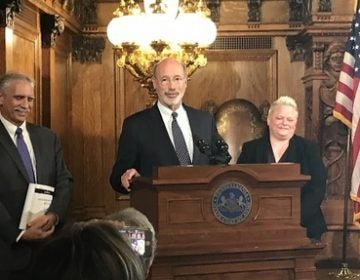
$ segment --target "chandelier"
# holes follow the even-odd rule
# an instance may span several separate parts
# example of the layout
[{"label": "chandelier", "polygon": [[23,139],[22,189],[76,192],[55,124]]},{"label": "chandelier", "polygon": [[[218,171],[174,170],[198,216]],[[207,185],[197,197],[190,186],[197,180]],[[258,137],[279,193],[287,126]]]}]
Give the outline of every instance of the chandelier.
[{"label": "chandelier", "polygon": [[210,18],[210,10],[207,8],[205,0],[180,0],[156,0],[144,0],[144,8],[145,12],[142,12],[139,4],[132,0],[120,0],[119,6],[113,13],[114,17],[109,23],[107,27],[107,34],[109,41],[113,44],[117,59],[117,65],[128,70],[143,87],[148,89],[151,96],[156,96],[151,81],[152,72],[154,64],[163,59],[169,57],[174,57],[185,65],[189,76],[191,76],[195,70],[206,65],[207,61],[205,54],[205,49],[216,39],[216,26]]}]

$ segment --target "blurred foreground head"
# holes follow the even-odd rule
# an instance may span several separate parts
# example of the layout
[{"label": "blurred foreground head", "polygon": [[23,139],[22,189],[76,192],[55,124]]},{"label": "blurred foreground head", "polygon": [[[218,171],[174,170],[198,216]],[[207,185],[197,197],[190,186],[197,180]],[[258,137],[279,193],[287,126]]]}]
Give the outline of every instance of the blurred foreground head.
[{"label": "blurred foreground head", "polygon": [[142,256],[143,260],[147,268],[147,271],[149,271],[155,256],[156,247],[156,243],[155,231],[153,226],[146,216],[142,213],[134,208],[130,207],[123,210],[113,213],[105,218],[111,220],[119,224],[120,227],[124,229],[129,228],[134,228],[146,231],[150,233],[149,244],[146,244],[146,250],[150,250],[143,255]]},{"label": "blurred foreground head", "polygon": [[146,279],[146,269],[141,258],[132,248],[128,240],[120,234],[117,226],[112,221],[97,220],[93,220],[88,222],[80,222],[76,223],[66,230],[60,235],[46,244],[39,252],[32,271],[30,279],[43,280],[100,280],[141,280]]}]

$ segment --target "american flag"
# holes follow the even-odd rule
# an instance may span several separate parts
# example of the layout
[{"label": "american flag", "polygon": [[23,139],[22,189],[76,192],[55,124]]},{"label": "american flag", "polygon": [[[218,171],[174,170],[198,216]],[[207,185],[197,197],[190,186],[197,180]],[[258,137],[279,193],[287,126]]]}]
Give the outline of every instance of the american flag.
[{"label": "american flag", "polygon": [[358,6],[357,8],[352,23],[349,38],[346,44],[346,48],[344,56],[342,69],[340,73],[336,96],[335,107],[334,105],[333,115],[351,129],[351,141],[352,145],[351,158],[351,168],[352,172],[351,181],[351,189],[350,196],[354,203],[354,223],[360,227],[360,158],[359,154],[360,144],[360,128],[359,124],[360,112],[360,89],[359,85],[360,79],[360,11]]}]

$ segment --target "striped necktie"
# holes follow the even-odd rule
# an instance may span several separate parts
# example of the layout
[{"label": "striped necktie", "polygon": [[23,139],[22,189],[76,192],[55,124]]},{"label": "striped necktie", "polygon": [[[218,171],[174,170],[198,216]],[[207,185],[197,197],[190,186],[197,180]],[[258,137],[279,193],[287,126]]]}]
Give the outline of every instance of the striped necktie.
[{"label": "striped necktie", "polygon": [[180,127],[179,126],[176,119],[178,114],[174,111],[172,114],[173,119],[172,122],[172,131],[174,140],[175,148],[180,164],[181,165],[189,165],[192,163],[191,162],[187,148],[183,134]]}]

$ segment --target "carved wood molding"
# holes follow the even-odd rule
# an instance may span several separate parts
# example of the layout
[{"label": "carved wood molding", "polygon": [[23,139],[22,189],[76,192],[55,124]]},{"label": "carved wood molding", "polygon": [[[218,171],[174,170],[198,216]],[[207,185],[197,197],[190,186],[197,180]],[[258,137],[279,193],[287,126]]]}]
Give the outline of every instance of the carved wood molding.
[{"label": "carved wood molding", "polygon": [[208,0],[207,3],[207,5],[211,12],[211,19],[215,22],[219,22],[220,18],[220,1],[222,0]]},{"label": "carved wood molding", "polygon": [[314,42],[312,45],[313,61],[312,65],[308,65],[311,66],[312,66],[314,71],[322,71],[323,69],[323,58],[325,47],[325,43],[323,42]]},{"label": "carved wood molding", "polygon": [[312,1],[310,0],[288,0],[289,8],[289,22],[300,22],[307,23],[309,20],[311,16],[311,11]]},{"label": "carved wood molding", "polygon": [[0,26],[4,27],[9,26],[13,26],[14,24],[15,14],[20,12],[21,10],[22,5],[21,0],[6,0],[1,2],[0,7]]},{"label": "carved wood molding", "polygon": [[312,35],[308,35],[310,39],[306,49],[311,55],[312,59],[312,63],[306,63],[306,66],[309,70],[309,80],[305,89],[305,106],[306,114],[305,127],[306,137],[310,138],[318,142],[321,149],[322,158],[327,171],[327,199],[336,200],[344,198],[344,189],[343,187],[346,183],[346,174],[345,170],[347,165],[346,159],[347,143],[347,129],[341,122],[334,118],[332,113],[337,89],[337,85],[342,64],[345,47],[345,40],[337,39],[334,40],[332,36],[321,34],[323,36],[316,36]]},{"label": "carved wood molding", "polygon": [[248,0],[248,22],[260,22],[261,20],[261,10],[262,0]]},{"label": "carved wood molding", "polygon": [[345,43],[342,41],[336,41],[336,40],[328,44],[324,44],[322,64],[323,64],[321,68],[325,75],[325,79],[321,81],[319,89],[320,115],[320,128],[319,133],[321,141],[321,145],[323,160],[327,170],[327,195],[335,199],[339,199],[343,197],[344,193],[344,189],[343,187],[346,183],[345,173],[346,163],[347,139],[347,128],[338,120],[334,118],[332,113],[335,102],[338,81],[342,66],[343,57],[345,50]]},{"label": "carved wood molding", "polygon": [[318,12],[331,12],[332,10],[332,5],[331,0],[319,0],[318,3]]},{"label": "carved wood molding", "polygon": [[291,62],[298,61],[305,61],[306,56],[306,52],[307,46],[309,42],[309,37],[304,35],[296,35],[294,36],[287,36],[286,39],[286,45],[290,53],[290,58]]},{"label": "carved wood molding", "polygon": [[65,26],[64,19],[57,15],[41,14],[41,20],[40,18],[41,23],[42,43],[42,47],[49,48],[49,47],[53,47],[55,44],[56,37],[63,33],[65,29]]},{"label": "carved wood molding", "polygon": [[83,26],[90,25],[96,25],[97,23],[97,0],[83,0],[79,1],[76,1],[76,10],[77,16],[79,20]]},{"label": "carved wood molding", "polygon": [[101,63],[102,53],[105,47],[105,39],[102,37],[98,37],[80,34],[73,36],[73,53],[72,51],[74,61],[79,61],[82,63],[90,62],[94,62]]}]

